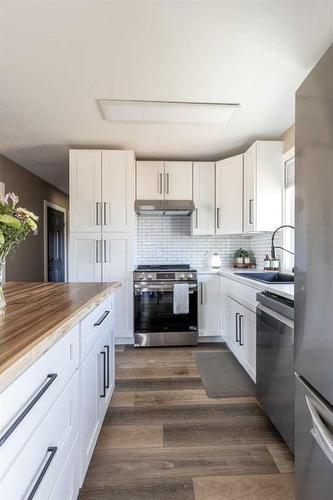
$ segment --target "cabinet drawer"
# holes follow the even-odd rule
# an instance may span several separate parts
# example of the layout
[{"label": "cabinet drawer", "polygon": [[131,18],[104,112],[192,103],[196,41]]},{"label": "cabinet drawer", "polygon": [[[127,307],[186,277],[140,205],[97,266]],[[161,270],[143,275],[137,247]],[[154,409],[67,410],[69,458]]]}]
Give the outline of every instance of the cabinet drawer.
[{"label": "cabinet drawer", "polygon": [[32,498],[32,492],[34,500],[44,500],[48,499],[62,469],[67,457],[78,434],[78,425],[79,413],[78,409],[79,395],[78,372],[76,372],[38,427],[14,462],[0,483],[0,498],[7,499],[21,499]]},{"label": "cabinet drawer", "polygon": [[235,300],[242,304],[246,307],[251,310],[255,313],[256,309],[257,301],[256,296],[259,290],[250,286],[244,285],[235,281],[230,280],[229,288],[227,294]]},{"label": "cabinet drawer", "polygon": [[113,294],[112,294],[106,299],[83,319],[81,323],[80,334],[80,362],[84,359],[103,332],[106,326],[110,326],[114,317],[113,298]]},{"label": "cabinet drawer", "polygon": [[79,492],[79,469],[78,465],[79,449],[79,437],[78,435],[68,455],[58,478],[56,482],[50,495],[49,500],[76,500],[78,496]]},{"label": "cabinet drawer", "polygon": [[79,339],[79,327],[76,326],[39,359],[4,391],[0,395],[0,479],[20,451],[25,445],[61,392],[70,378],[74,373],[78,365]]}]

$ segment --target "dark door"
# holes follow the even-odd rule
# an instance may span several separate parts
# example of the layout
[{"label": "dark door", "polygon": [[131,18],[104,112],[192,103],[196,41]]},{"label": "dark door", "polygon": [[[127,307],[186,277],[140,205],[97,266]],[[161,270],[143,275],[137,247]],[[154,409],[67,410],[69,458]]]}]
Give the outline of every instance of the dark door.
[{"label": "dark door", "polygon": [[64,248],[65,236],[65,232],[64,213],[51,207],[47,207],[48,246],[47,250],[48,258],[48,282],[63,282],[65,279],[65,252]]}]

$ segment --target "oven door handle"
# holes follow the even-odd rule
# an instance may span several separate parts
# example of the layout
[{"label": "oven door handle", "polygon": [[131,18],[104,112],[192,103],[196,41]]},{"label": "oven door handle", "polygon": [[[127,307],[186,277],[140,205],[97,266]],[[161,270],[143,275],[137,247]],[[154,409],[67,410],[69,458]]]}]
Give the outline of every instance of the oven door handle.
[{"label": "oven door handle", "polygon": [[[161,291],[159,292],[168,291],[174,292],[174,288],[173,285],[161,285],[163,286],[156,285],[150,285],[144,286],[146,285],[135,286],[134,284],[134,292],[153,291]],[[192,293],[197,290],[197,284],[189,284],[189,293]]]}]

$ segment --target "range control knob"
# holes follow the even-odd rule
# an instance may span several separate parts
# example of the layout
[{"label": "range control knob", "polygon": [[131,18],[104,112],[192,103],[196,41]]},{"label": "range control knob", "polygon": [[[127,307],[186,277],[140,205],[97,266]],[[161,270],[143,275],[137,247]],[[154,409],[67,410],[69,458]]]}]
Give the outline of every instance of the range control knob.
[{"label": "range control knob", "polygon": [[178,276],[178,277],[180,280],[184,280],[186,277],[184,273],[180,273]]},{"label": "range control knob", "polygon": [[145,273],[141,273],[138,275],[138,279],[141,280],[145,280],[146,276]]},{"label": "range control knob", "polygon": [[151,280],[153,279],[153,275],[150,273],[146,275],[146,279]]},{"label": "range control knob", "polygon": [[192,280],[194,277],[192,273],[188,273],[187,275],[187,279],[190,280]]}]

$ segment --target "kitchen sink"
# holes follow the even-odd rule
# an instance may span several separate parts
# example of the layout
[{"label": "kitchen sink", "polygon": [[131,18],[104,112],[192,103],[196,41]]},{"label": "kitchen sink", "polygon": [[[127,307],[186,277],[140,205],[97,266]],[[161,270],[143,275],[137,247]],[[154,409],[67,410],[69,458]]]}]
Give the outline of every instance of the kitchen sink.
[{"label": "kitchen sink", "polygon": [[258,281],[265,283],[280,284],[288,284],[294,282],[294,275],[285,273],[277,272],[235,272],[234,274],[239,276]]}]

